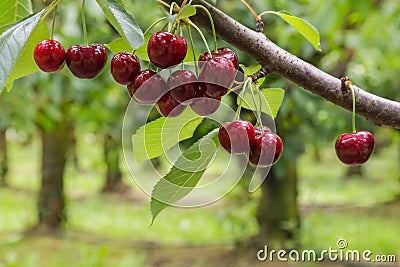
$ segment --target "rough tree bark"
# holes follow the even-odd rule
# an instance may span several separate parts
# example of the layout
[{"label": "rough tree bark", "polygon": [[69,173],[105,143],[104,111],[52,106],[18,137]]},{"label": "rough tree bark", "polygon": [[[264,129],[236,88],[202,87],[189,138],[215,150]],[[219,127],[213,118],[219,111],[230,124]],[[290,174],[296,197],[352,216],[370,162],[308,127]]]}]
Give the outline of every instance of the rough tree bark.
[{"label": "rough tree bark", "polygon": [[120,167],[120,160],[121,140],[114,138],[109,135],[105,135],[103,143],[104,149],[104,155],[106,166],[106,181],[102,191],[105,192],[121,192],[123,189],[122,173]]},{"label": "rough tree bark", "polygon": [[40,229],[49,230],[55,230],[61,227],[66,220],[65,202],[64,195],[64,185],[63,180],[66,157],[68,137],[67,124],[65,121],[55,122],[54,126],[50,131],[39,127],[42,143],[42,166],[41,171],[42,177],[38,203],[38,214],[39,220],[38,225]]},{"label": "rough tree bark", "polygon": [[8,171],[8,153],[6,135],[6,129],[1,129],[0,132],[0,186],[6,186],[7,184],[7,179],[6,179]]},{"label": "rough tree bark", "polygon": [[[341,90],[341,83],[340,79],[332,76],[286,51],[267,39],[265,35],[254,31],[236,21],[232,18],[213,6],[202,0],[196,0],[192,2],[201,4],[209,10],[213,18],[218,37],[219,37],[255,59],[266,69],[271,73],[277,74],[291,81],[309,91],[333,103],[346,109],[351,110],[352,106],[351,94],[343,94]],[[356,112],[367,119],[376,124],[382,126],[389,126],[395,128],[400,129],[400,103],[380,97],[365,91],[355,85],[356,101]],[[208,17],[205,12],[198,10],[197,14],[192,18],[196,23],[206,29],[210,30],[210,23]],[[174,2],[171,0],[165,0],[169,3]],[[183,1],[176,1],[180,3]]]}]

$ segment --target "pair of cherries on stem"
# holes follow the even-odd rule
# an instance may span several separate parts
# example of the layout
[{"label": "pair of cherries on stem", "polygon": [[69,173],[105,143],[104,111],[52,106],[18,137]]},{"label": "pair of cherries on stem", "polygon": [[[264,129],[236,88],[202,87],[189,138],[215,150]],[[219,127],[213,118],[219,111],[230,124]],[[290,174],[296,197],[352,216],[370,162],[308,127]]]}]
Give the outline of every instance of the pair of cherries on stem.
[{"label": "pair of cherries on stem", "polygon": [[107,61],[107,54],[103,45],[99,44],[93,44],[89,46],[72,45],[66,52],[62,45],[57,40],[43,40],[34,47],[34,59],[37,65],[42,71],[51,73],[60,71],[64,67],[65,63],[72,73],[75,76],[82,79],[92,79],[96,77],[101,73],[105,66]]},{"label": "pair of cherries on stem", "polygon": [[221,146],[227,151],[232,154],[244,154],[248,156],[250,162],[254,165],[260,167],[266,167],[270,166],[278,161],[283,151],[283,143],[280,137],[264,125],[261,131],[261,127],[255,128],[249,121],[243,120],[237,120],[222,124],[219,129],[218,136]]}]

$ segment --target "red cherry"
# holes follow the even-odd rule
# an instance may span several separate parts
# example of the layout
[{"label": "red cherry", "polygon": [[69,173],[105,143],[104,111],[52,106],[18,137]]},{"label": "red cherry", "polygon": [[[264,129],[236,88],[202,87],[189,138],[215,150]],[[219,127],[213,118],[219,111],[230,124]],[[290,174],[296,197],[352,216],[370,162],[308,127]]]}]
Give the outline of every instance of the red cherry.
[{"label": "red cherry", "polygon": [[189,104],[188,100],[195,98],[198,90],[199,86],[197,82],[197,78],[195,74],[189,70],[178,70],[172,73],[168,79],[167,84],[170,89],[170,93],[173,98],[180,103],[188,105]]},{"label": "red cherry", "polygon": [[232,122],[226,123],[221,126],[219,130],[218,136],[221,146],[226,150],[232,154],[248,153],[250,149],[250,145],[254,142],[255,137],[255,133],[253,125],[248,121],[241,120],[237,120]]},{"label": "red cherry", "polygon": [[344,164],[351,165],[357,165],[365,163],[369,158],[374,149],[375,143],[373,135],[367,131],[362,131],[354,133],[343,134],[338,137],[336,141],[335,146],[336,153],[338,157]]},{"label": "red cherry", "polygon": [[157,108],[161,115],[165,117],[175,117],[181,114],[184,110],[186,106],[183,105],[176,101],[170,94],[170,92],[167,92],[157,103]]},{"label": "red cherry", "polygon": [[218,56],[216,56],[204,62],[199,77],[200,85],[207,95],[211,97],[216,98],[221,97],[227,93],[229,87],[232,83],[235,77],[236,70],[232,62],[228,59]]},{"label": "red cherry", "polygon": [[66,56],[66,63],[71,72],[77,77],[83,79],[93,79],[97,77],[102,71],[107,61],[107,54],[105,49],[103,45],[99,44],[93,44],[87,47],[78,45],[74,45],[70,47],[67,51]]},{"label": "red cherry", "polygon": [[147,52],[150,60],[155,66],[162,68],[167,68],[178,64],[182,62],[186,55],[187,51],[187,45],[186,41],[183,37],[174,35],[174,34],[167,32],[162,31],[156,33],[149,39]]},{"label": "red cherry", "polygon": [[111,72],[113,77],[115,81],[123,85],[126,85],[132,82],[135,76],[140,70],[140,63],[138,58],[134,55],[128,52],[122,52],[113,56],[111,63]]},{"label": "red cherry", "polygon": [[[215,51],[211,52],[212,56],[219,56],[224,57],[230,60],[233,64],[236,69],[240,68],[239,67],[239,61],[237,56],[235,52],[229,48],[225,47],[223,48],[218,48],[216,53]],[[204,52],[199,58],[199,61],[208,61],[210,58],[210,56],[208,52]]]},{"label": "red cherry", "polygon": [[207,96],[203,90],[199,89],[197,95],[197,96],[190,104],[190,106],[194,112],[195,111],[198,115],[202,116],[206,116],[211,114],[217,111],[220,105],[221,97],[217,98],[212,98]]},{"label": "red cherry", "polygon": [[135,101],[141,104],[155,104],[164,94],[167,90],[167,85],[166,83],[159,74],[151,70],[143,70],[137,74],[134,78],[132,83],[128,84],[127,88],[130,95]]},{"label": "red cherry", "polygon": [[34,51],[34,59],[36,63],[41,70],[45,72],[57,72],[63,68],[65,61],[65,51],[62,45],[58,41],[52,40],[43,40],[35,46]]},{"label": "red cherry", "polygon": [[249,161],[253,164],[260,167],[265,167],[270,166],[276,162],[277,162],[281,155],[283,150],[283,143],[280,137],[273,133],[264,133],[256,136],[253,143],[251,144],[251,148],[249,157]]}]

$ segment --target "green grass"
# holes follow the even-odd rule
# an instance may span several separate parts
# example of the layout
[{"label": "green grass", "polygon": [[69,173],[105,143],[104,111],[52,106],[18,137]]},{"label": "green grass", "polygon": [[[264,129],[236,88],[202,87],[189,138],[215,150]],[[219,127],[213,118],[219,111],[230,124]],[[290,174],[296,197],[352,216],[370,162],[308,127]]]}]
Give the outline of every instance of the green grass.
[{"label": "green grass", "polygon": [[67,238],[59,239],[48,237],[38,237],[34,238],[29,238],[6,247],[6,249],[0,247],[0,266],[8,267],[17,266],[28,267],[49,266],[68,267],[72,266],[77,267],[92,267],[115,266],[123,267],[140,266],[148,266],[145,261],[146,259],[146,253],[140,250],[125,246],[111,246],[107,244],[91,243],[84,242]]},{"label": "green grass", "polygon": [[[78,147],[80,170],[75,170],[72,165],[67,166],[65,180],[69,220],[63,237],[50,237],[36,236],[24,238],[22,232],[36,223],[36,194],[40,181],[38,173],[40,166],[39,162],[40,148],[37,142],[25,147],[16,142],[11,142],[10,149],[11,153],[10,188],[0,188],[0,267],[24,266],[150,266],[153,245],[161,246],[160,251],[164,258],[169,256],[167,248],[176,247],[179,255],[179,247],[198,246],[232,246],[237,241],[246,239],[258,231],[254,215],[259,192],[250,198],[243,198],[243,193],[238,187],[224,200],[209,206],[195,209],[184,209],[168,208],[159,215],[154,224],[150,227],[151,218],[147,196],[139,190],[137,186],[128,175],[124,164],[125,182],[132,187],[134,197],[128,198],[116,195],[100,194],[104,173],[101,146],[89,138],[83,138]],[[302,230],[299,237],[304,248],[321,250],[331,247],[336,249],[336,241],[340,238],[346,238],[350,249],[370,249],[376,254],[398,254],[400,230],[398,226],[398,214],[400,208],[378,204],[382,201],[390,200],[399,191],[398,146],[390,146],[371,158],[364,170],[365,176],[346,179],[342,178],[347,168],[337,161],[331,147],[324,148],[322,162],[315,162],[310,152],[299,159],[299,200],[302,206]],[[322,205],[329,208],[315,208]],[[200,263],[195,266],[206,266]]]},{"label": "green grass", "polygon": [[343,210],[328,211],[324,210],[310,212],[303,217],[303,221],[301,237],[305,248],[311,248],[321,250],[331,247],[337,249],[336,241],[340,238],[345,238],[348,244],[348,249],[356,249],[361,251],[369,249],[376,254],[393,254],[398,255],[400,252],[399,242],[400,230],[398,226],[398,220],[394,214],[390,217],[382,216],[378,214],[371,216],[376,211],[373,209],[369,210],[347,209]]},{"label": "green grass", "polygon": [[[244,231],[228,219],[229,211],[219,208],[211,206],[200,209],[182,209],[170,208],[161,213],[152,226],[150,226],[151,219],[148,204],[136,204],[132,202],[100,196],[93,197],[79,201],[71,201],[70,206],[70,223],[68,227],[96,235],[123,240],[126,239],[135,241],[142,240],[150,242],[156,242],[173,245],[188,244],[204,244],[213,245],[230,244],[237,240],[255,233],[257,231],[254,220],[249,220]],[[246,220],[243,215],[242,220]]]}]

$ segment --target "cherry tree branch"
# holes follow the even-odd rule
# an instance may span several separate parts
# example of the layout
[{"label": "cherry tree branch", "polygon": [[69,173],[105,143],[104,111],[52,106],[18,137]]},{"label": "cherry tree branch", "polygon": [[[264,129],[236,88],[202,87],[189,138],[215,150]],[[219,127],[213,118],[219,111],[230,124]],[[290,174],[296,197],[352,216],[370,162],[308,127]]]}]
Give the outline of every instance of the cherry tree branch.
[{"label": "cherry tree branch", "polygon": [[[272,73],[277,74],[291,81],[309,91],[331,102],[348,110],[352,110],[352,103],[351,94],[343,93],[341,89],[341,80],[328,74],[314,66],[300,59],[292,54],[281,48],[271,41],[267,39],[265,35],[257,32],[243,25],[213,6],[202,0],[195,0],[194,2],[201,4],[209,10],[214,20],[217,35],[221,38],[258,61],[268,73]],[[395,101],[383,98],[368,92],[354,85],[356,97],[356,112],[377,125],[390,127],[400,129],[400,103]],[[193,21],[200,26],[210,31],[210,23],[208,17],[205,12],[198,10],[197,14],[193,17]],[[173,2],[172,0],[168,0],[165,2]]]}]

